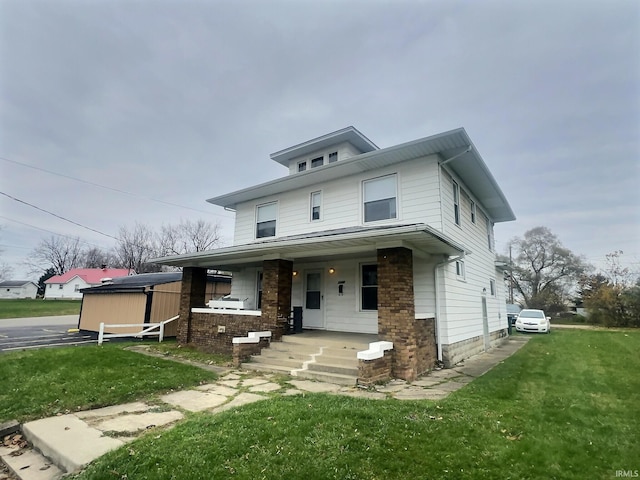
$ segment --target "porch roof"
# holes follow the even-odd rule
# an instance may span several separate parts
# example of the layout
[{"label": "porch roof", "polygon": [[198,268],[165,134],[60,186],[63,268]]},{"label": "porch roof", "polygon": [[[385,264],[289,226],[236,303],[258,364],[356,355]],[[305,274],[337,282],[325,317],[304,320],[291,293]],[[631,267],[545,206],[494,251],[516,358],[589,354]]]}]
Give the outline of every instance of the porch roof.
[{"label": "porch roof", "polygon": [[233,271],[241,268],[261,265],[264,260],[275,259],[284,259],[298,262],[317,261],[351,257],[364,254],[375,254],[378,249],[404,246],[422,254],[452,256],[464,253],[469,254],[461,245],[440,232],[425,224],[412,224],[371,227],[362,227],[346,228],[280,238],[206,251],[153,259],[152,263],[184,267],[201,267],[229,271]]}]

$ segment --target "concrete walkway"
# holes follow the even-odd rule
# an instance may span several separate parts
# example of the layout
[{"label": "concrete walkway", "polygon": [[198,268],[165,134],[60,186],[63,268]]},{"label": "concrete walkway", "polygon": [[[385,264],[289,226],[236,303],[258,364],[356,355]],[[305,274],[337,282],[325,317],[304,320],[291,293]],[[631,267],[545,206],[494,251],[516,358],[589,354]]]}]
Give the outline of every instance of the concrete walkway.
[{"label": "concrete walkway", "polygon": [[370,388],[348,387],[327,383],[238,370],[228,370],[214,383],[201,385],[189,390],[174,391],[161,396],[153,403],[137,402],[53,417],[29,422],[23,425],[24,436],[48,458],[35,458],[31,455],[15,455],[16,446],[0,447],[0,457],[23,479],[50,480],[60,478],[64,471],[73,472],[107,452],[133,440],[148,430],[167,428],[183,418],[186,412],[209,412],[214,414],[235,407],[267,399],[275,395],[300,395],[306,393],[325,393],[372,399],[425,400],[441,400],[485,373],[519,349],[530,339],[526,336],[512,336],[500,346],[471,358],[451,369],[435,370],[411,383],[398,379]]}]

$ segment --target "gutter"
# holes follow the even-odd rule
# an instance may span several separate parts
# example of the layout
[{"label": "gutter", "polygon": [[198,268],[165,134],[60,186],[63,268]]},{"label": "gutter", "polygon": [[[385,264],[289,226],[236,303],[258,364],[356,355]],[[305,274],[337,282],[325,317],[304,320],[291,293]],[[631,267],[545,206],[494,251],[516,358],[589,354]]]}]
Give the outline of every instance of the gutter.
[{"label": "gutter", "polygon": [[439,279],[439,269],[445,265],[460,260],[464,260],[466,252],[464,250],[461,255],[448,259],[436,264],[434,268],[435,296],[436,325],[437,358],[438,362],[442,362],[442,344],[441,340],[440,311],[440,303],[439,298],[440,294]]}]

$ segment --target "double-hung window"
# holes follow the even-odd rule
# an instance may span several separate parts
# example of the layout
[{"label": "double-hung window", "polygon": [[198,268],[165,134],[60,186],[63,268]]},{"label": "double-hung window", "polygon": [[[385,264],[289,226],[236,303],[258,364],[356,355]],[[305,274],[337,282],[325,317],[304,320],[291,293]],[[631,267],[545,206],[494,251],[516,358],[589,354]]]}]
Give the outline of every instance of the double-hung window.
[{"label": "double-hung window", "polygon": [[460,192],[459,185],[454,181],[452,181],[453,194],[454,212],[454,220],[456,225],[460,225]]},{"label": "double-hung window", "polygon": [[272,237],[276,235],[277,203],[268,203],[270,204],[259,205],[257,208],[256,218],[257,216],[256,229],[256,238]]},{"label": "double-hung window", "polygon": [[310,198],[310,221],[317,221],[321,219],[321,203],[322,195],[320,191],[312,192]]},{"label": "double-hung window", "polygon": [[471,221],[474,225],[476,222],[477,210],[475,202],[472,200],[470,200],[470,205]]},{"label": "double-hung window", "polygon": [[396,174],[369,180],[363,182],[364,222],[370,222],[397,218],[397,194],[396,189],[397,187]]},{"label": "double-hung window", "polygon": [[495,279],[491,279],[489,280],[490,286],[490,295],[492,296],[496,296],[496,283]]},{"label": "double-hung window", "polygon": [[378,310],[378,290],[377,269],[377,265],[361,265],[361,310]]},{"label": "double-hung window", "polygon": [[493,252],[493,245],[494,241],[493,236],[493,228],[490,220],[487,217],[486,222],[487,235],[488,249]]}]

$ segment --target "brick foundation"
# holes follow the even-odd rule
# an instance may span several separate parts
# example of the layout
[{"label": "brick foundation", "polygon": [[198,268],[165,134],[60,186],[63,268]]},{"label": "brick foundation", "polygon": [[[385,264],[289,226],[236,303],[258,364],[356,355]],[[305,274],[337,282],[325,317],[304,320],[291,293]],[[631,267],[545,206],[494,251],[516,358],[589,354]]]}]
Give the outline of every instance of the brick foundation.
[{"label": "brick foundation", "polygon": [[245,362],[253,355],[259,355],[262,349],[268,347],[270,343],[268,338],[261,338],[258,343],[249,343],[233,344],[233,363],[234,367],[239,368],[243,362]]},{"label": "brick foundation", "polygon": [[195,307],[205,307],[205,302],[207,275],[207,268],[184,267],[183,272],[180,296],[179,317],[177,329],[177,341],[181,344],[186,344],[192,342],[192,316],[191,309]]},{"label": "brick foundation", "polygon": [[[191,341],[187,344],[197,347],[199,350],[210,353],[233,354],[233,346],[232,339],[235,337],[245,337],[249,331],[265,331],[270,330],[269,326],[262,317],[241,315],[212,313],[192,313],[191,326]],[[225,326],[225,333],[218,333],[218,326]]]},{"label": "brick foundation", "polygon": [[358,384],[368,386],[373,384],[387,381],[391,378],[393,358],[393,350],[388,350],[384,352],[383,357],[372,360],[358,360],[358,377],[357,382]]},{"label": "brick foundation", "polygon": [[390,341],[394,343],[392,367],[392,376],[411,381],[431,369],[435,361],[435,342],[434,323],[433,319],[426,319],[416,320],[415,313],[413,274],[413,258],[412,251],[406,248],[398,248],[379,249],[377,254],[378,268],[378,334],[380,339]]},{"label": "brick foundation", "polygon": [[272,339],[278,341],[282,336],[288,327],[288,320],[291,314],[291,298],[293,265],[291,261],[281,260],[264,260],[263,265],[262,300],[261,313],[266,322],[271,327],[263,329],[272,331]]}]

